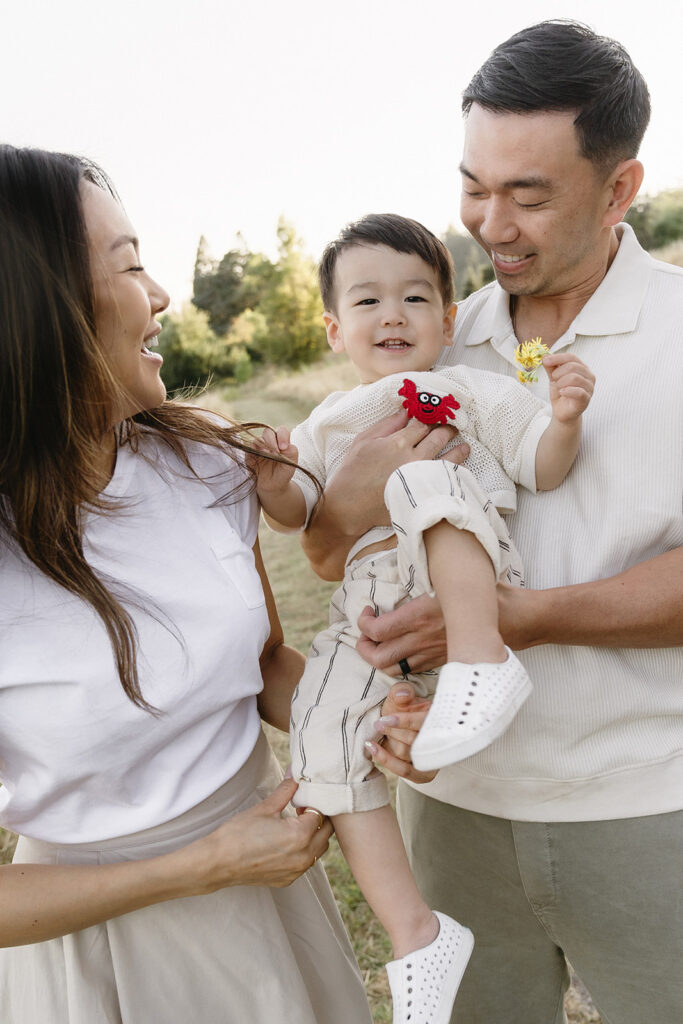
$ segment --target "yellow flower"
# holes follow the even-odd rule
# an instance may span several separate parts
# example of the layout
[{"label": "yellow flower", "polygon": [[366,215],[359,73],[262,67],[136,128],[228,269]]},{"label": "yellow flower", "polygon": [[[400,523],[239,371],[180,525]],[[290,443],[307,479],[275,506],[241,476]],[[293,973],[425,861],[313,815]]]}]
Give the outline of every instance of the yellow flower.
[{"label": "yellow flower", "polygon": [[530,341],[526,341],[518,345],[515,351],[515,360],[523,369],[519,370],[517,375],[518,379],[521,383],[532,383],[538,380],[536,369],[541,363],[543,356],[550,351],[542,342],[541,336]]}]

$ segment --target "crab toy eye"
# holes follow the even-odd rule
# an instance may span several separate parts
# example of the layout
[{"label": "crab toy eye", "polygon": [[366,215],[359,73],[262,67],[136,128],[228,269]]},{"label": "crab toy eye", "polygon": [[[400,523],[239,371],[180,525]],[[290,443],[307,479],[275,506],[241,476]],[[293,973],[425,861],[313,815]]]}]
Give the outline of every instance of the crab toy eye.
[{"label": "crab toy eye", "polygon": [[433,400],[433,396],[425,392],[423,392],[418,395],[418,399],[420,403],[425,404],[429,404],[429,402]]},{"label": "crab toy eye", "polygon": [[432,395],[430,399],[432,405],[436,406],[440,405],[441,401],[440,397],[436,395]]}]

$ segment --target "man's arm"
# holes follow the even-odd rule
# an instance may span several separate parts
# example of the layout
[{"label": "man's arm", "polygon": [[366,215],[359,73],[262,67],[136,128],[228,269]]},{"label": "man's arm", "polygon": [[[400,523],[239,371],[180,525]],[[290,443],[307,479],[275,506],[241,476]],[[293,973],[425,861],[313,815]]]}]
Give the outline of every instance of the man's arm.
[{"label": "man's arm", "polygon": [[[683,548],[678,548],[636,565],[615,576],[591,582],[536,591],[499,584],[499,625],[504,640],[512,649],[521,650],[541,644],[641,648],[678,646],[683,644]],[[440,607],[435,599],[424,595],[394,611],[375,618],[369,607],[358,621],[363,634],[356,647],[369,663],[395,676],[402,674],[397,662],[404,657],[416,673],[445,662],[446,643]]]},{"label": "man's arm", "polygon": [[[315,572],[325,580],[335,581],[342,578],[347,555],[353,544],[373,526],[389,525],[388,513],[383,500],[384,487],[390,474],[401,465],[416,460],[433,460],[453,437],[453,428],[442,426],[431,428],[413,419],[409,421],[405,412],[400,412],[384,419],[355,438],[340,467],[328,484],[308,527],[302,535],[302,546]],[[451,450],[443,457],[461,464],[470,452],[466,444]]]},{"label": "man's arm", "polygon": [[499,608],[501,631],[507,643],[517,650],[546,643],[586,646],[645,648],[677,646],[683,644],[683,548],[678,548],[636,565],[615,576],[591,582],[539,591],[499,586]]}]

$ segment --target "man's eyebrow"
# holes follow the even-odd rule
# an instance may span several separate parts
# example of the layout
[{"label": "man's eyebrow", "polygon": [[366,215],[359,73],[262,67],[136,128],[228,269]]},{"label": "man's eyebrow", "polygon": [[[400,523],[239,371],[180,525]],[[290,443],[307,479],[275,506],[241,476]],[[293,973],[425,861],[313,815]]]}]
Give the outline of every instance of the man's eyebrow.
[{"label": "man's eyebrow", "polygon": [[138,239],[134,236],[126,235],[125,234],[117,237],[112,243],[110,247],[110,252],[122,246],[130,244],[137,250],[139,245]]},{"label": "man's eyebrow", "polygon": [[[502,183],[501,187],[508,190],[517,189],[540,189],[551,190],[553,186],[550,180],[537,175],[534,175],[522,178],[510,179]],[[466,177],[477,184],[481,184],[476,176],[461,163],[460,168],[460,172]]]}]

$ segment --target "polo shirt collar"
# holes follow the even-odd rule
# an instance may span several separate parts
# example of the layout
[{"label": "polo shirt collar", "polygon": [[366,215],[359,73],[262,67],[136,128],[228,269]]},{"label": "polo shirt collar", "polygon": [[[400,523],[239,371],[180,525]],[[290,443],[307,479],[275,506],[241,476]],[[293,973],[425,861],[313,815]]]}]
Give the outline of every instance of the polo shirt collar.
[{"label": "polo shirt collar", "polygon": [[[636,327],[651,272],[651,257],[639,244],[632,228],[624,223],[616,228],[620,243],[614,259],[604,279],[561,338],[552,347],[554,352],[572,343],[577,335],[592,336],[609,336],[632,332]],[[466,347],[488,342],[507,358],[511,339],[516,346],[509,310],[509,294],[496,284],[488,286],[491,290],[469,332],[465,343]]]}]

